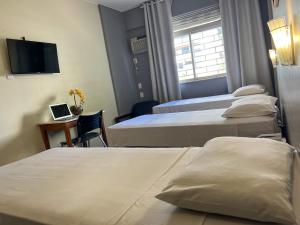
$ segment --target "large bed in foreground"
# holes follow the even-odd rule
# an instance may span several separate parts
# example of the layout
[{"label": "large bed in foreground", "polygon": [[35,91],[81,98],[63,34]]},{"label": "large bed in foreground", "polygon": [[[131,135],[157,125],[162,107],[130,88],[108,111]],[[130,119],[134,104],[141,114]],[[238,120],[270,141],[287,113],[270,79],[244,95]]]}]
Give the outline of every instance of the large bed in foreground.
[{"label": "large bed in foreground", "polygon": [[225,111],[225,109],[216,109],[214,110],[210,110],[183,112],[175,113],[157,114],[141,116],[112,126],[107,129],[108,142],[111,147],[181,147],[198,146],[203,146],[205,142],[215,137],[226,136],[255,137],[264,134],[279,133],[276,116],[263,116],[244,118],[225,118],[221,116]]},{"label": "large bed in foreground", "polygon": [[[221,225],[232,224],[236,225],[267,224],[248,220],[181,209],[154,198],[168,183],[170,179],[185,167],[194,158],[201,153],[202,148],[140,149],[112,149],[107,150],[99,149],[79,149],[75,150],[63,149],[52,149],[31,157],[0,168],[0,214],[0,225],[29,225],[46,224],[69,225],[75,224],[88,225]],[[296,210],[296,214],[300,216],[299,173],[299,160],[296,156],[294,166],[294,206]]]},{"label": "large bed in foreground", "polygon": [[[151,208],[139,207],[146,203],[155,207],[153,213],[162,209],[172,212],[174,208],[170,208],[165,204],[158,204],[158,200],[153,199],[153,193],[160,190],[170,176],[191,159],[199,149],[160,149],[156,150],[142,149],[98,149],[81,149],[77,150],[63,149],[55,149],[49,150],[24,160],[0,168],[0,212],[13,217],[17,224],[23,224],[21,220],[15,218],[23,218],[43,224],[63,224],[67,225],[76,224],[101,225],[126,224],[139,224],[137,220],[143,216],[143,211]],[[0,224],[11,224],[2,222],[11,218],[2,215],[0,219]],[[165,215],[162,210],[160,216]]]}]

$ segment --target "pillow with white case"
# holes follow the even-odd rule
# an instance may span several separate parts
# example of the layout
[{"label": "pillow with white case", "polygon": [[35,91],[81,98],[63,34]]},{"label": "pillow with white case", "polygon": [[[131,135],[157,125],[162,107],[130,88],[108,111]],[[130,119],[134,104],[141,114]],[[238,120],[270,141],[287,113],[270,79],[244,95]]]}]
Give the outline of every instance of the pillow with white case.
[{"label": "pillow with white case", "polygon": [[261,94],[265,92],[265,87],[262,85],[258,85],[258,84],[256,85],[250,85],[239,88],[234,92],[231,94],[235,97],[251,95],[257,94]]},{"label": "pillow with white case", "polygon": [[230,107],[222,114],[222,117],[229,118],[242,118],[249,117],[264,116],[273,115],[277,113],[278,109],[276,105],[277,99],[276,97],[264,95],[260,94],[261,95],[248,96],[238,100],[234,101]]},{"label": "pillow with white case", "polygon": [[292,197],[292,181],[293,147],[285,143],[268,139],[233,137],[219,137],[209,141],[195,158],[178,176],[171,180],[161,193],[156,196],[159,199],[179,207],[199,211],[237,217],[266,222],[272,222],[282,224],[295,224],[295,215],[293,206],[291,201]]}]

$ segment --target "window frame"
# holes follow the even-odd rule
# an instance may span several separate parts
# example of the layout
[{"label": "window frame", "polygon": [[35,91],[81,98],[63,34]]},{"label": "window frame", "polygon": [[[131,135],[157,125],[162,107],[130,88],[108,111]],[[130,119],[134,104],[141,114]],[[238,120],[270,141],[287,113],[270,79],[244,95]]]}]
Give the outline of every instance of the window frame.
[{"label": "window frame", "polygon": [[[221,20],[216,20],[218,21],[215,21],[204,24],[190,28],[174,32],[174,39],[180,36],[184,35],[188,35],[190,44],[192,58],[193,72],[194,78],[190,79],[183,80],[179,80],[179,83],[183,84],[186,83],[195,82],[203,80],[207,80],[219,78],[224,77],[226,77],[226,73],[213,75],[204,77],[196,77],[196,65],[194,59],[194,47],[192,44],[192,40],[191,35],[198,32],[202,32],[207,30],[219,27],[221,27]],[[178,79],[179,77],[177,73]]]}]

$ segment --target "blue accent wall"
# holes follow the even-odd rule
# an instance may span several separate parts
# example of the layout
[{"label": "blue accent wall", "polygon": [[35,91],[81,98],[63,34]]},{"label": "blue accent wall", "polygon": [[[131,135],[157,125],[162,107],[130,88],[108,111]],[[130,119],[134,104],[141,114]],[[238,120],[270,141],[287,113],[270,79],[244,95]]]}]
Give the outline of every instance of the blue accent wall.
[{"label": "blue accent wall", "polygon": [[217,95],[228,94],[227,81],[226,77],[219,77],[221,78],[216,78],[205,80],[197,81],[193,82],[183,83],[180,84],[182,97],[184,99],[200,97],[211,96]]},{"label": "blue accent wall", "polygon": [[99,6],[102,23],[106,45],[106,47],[111,73],[114,89],[117,106],[119,116],[130,112],[132,107],[139,99],[138,94],[137,85],[133,71],[133,66],[132,62],[130,49],[128,43],[126,27],[125,20],[125,15],[122,13],[104,6]]}]

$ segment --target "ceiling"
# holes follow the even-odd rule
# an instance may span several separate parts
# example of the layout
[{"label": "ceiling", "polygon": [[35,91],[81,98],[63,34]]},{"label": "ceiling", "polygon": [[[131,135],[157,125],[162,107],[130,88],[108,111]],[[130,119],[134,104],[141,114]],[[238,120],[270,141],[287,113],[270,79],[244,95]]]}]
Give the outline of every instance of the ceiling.
[{"label": "ceiling", "polygon": [[142,3],[146,1],[147,0],[86,0],[89,2],[96,4],[100,4],[105,6],[119,11],[122,12],[132,9],[138,6]]}]

